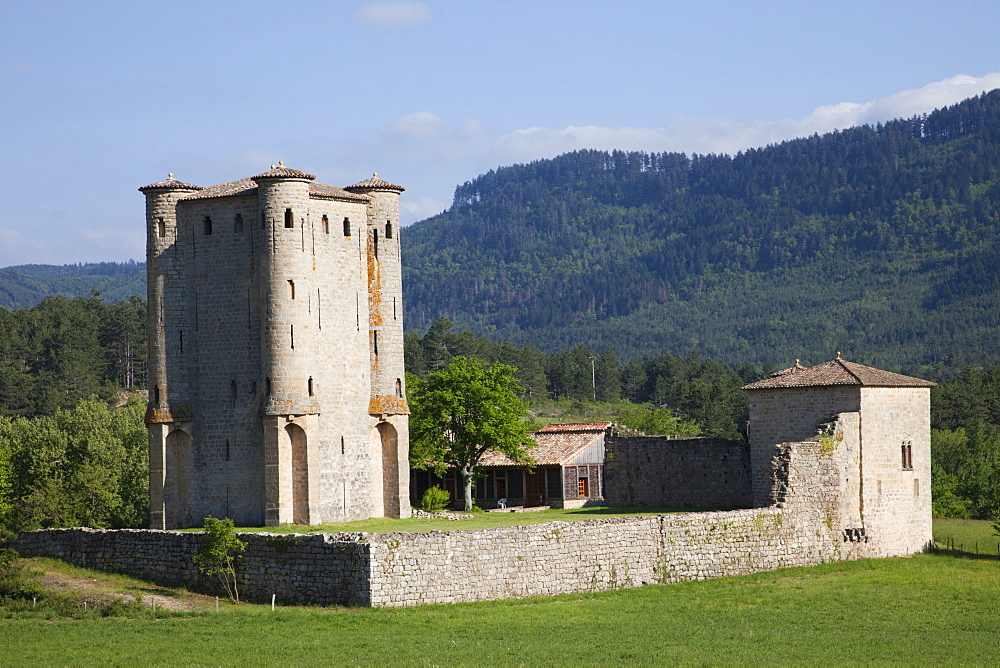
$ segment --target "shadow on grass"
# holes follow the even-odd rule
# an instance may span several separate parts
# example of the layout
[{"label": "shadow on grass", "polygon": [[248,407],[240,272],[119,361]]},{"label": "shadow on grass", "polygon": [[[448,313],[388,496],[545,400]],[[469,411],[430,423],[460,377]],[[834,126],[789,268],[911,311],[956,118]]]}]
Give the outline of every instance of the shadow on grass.
[{"label": "shadow on grass", "polygon": [[[972,546],[957,544],[955,549],[949,547],[941,546],[929,550],[929,554],[937,555],[970,560],[1000,562],[1000,545],[997,544]],[[990,546],[997,552],[988,552]]]}]

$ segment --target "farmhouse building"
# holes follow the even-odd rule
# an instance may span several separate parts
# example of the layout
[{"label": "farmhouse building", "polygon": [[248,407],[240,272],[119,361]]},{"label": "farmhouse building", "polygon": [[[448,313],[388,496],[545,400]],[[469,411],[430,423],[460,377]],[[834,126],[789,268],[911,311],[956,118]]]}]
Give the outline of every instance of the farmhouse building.
[{"label": "farmhouse building", "polygon": [[[576,508],[603,499],[605,443],[612,426],[611,422],[590,423],[551,424],[529,435],[536,443],[528,452],[534,464],[530,465],[514,462],[500,452],[487,451],[480,463],[485,475],[475,481],[472,496],[480,507],[495,508],[503,498],[508,506]],[[424,492],[429,486],[436,485],[449,492],[453,501],[462,498],[459,479],[452,470],[441,479],[431,471],[414,470],[411,475],[412,502],[418,506]]]},{"label": "farmhouse building", "polygon": [[315,182],[315,176],[280,164],[256,176],[205,188],[170,178],[138,189],[146,195],[149,361],[150,516],[153,529],[198,526],[206,516],[227,517],[244,526],[353,520],[379,516],[408,517],[408,410],[405,394],[398,200],[403,188],[376,177],[342,188]]}]

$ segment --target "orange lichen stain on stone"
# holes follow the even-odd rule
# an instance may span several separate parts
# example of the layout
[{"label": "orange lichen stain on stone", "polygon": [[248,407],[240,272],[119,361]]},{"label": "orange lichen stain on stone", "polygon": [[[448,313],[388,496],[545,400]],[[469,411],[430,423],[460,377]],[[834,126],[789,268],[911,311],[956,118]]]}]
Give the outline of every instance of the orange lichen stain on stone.
[{"label": "orange lichen stain on stone", "polygon": [[377,395],[370,398],[369,409],[369,415],[408,415],[410,412],[405,398],[398,397],[387,395]]},{"label": "orange lichen stain on stone", "polygon": [[382,315],[381,311],[382,297],[382,286],[379,262],[376,257],[374,245],[369,238],[367,258],[368,270],[369,314],[369,327],[380,327],[382,324]]}]

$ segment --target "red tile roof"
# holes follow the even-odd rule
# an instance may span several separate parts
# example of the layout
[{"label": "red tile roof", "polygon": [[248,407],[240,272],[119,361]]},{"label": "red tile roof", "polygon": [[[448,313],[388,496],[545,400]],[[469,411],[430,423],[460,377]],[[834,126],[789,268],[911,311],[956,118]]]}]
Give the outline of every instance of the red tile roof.
[{"label": "red tile roof", "polygon": [[[586,450],[602,441],[606,430],[613,423],[607,422],[593,423],[563,424],[549,425],[531,434],[537,445],[529,449],[529,454],[536,465],[563,465],[569,463]],[[486,452],[479,463],[484,466],[524,466],[514,462],[504,455],[494,452]]]},{"label": "red tile roof", "polygon": [[838,356],[835,360],[807,368],[796,363],[793,367],[774,373],[771,377],[745,385],[742,389],[749,390],[800,387],[848,385],[879,387],[932,387],[937,384],[929,381],[890,372],[847,361]]},{"label": "red tile roof", "polygon": [[[183,198],[185,200],[191,200],[250,195],[254,194],[258,185],[252,178],[246,178],[236,181],[220,184],[202,189]],[[352,193],[338,187],[321,183],[313,182],[309,184],[309,196],[321,199],[331,199],[355,202],[369,202],[369,197],[360,194]]]}]

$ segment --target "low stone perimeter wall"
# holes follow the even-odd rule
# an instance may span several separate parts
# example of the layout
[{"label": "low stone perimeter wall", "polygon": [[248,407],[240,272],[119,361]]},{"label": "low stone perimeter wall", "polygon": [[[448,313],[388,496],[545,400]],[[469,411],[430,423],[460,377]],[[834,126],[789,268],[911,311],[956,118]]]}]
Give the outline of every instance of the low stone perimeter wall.
[{"label": "low stone perimeter wall", "polygon": [[[470,601],[600,590],[744,574],[790,566],[810,565],[832,560],[907,553],[907,549],[870,534],[864,542],[845,541],[840,517],[838,455],[822,451],[819,443],[807,442],[781,446],[774,477],[783,492],[780,505],[767,508],[675,514],[644,518],[626,517],[469,531],[432,532],[424,534],[335,534],[283,535],[254,533],[240,534],[249,544],[241,569],[240,583],[246,598],[267,601],[275,593],[279,603],[298,603],[392,606]],[[197,573],[191,558],[197,550],[200,534],[159,531],[101,531],[85,529],[62,529],[26,533],[9,545],[23,554],[57,557],[76,564],[137,575],[164,582],[205,588],[213,584]]]}]

